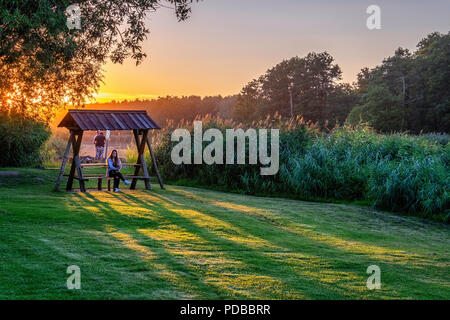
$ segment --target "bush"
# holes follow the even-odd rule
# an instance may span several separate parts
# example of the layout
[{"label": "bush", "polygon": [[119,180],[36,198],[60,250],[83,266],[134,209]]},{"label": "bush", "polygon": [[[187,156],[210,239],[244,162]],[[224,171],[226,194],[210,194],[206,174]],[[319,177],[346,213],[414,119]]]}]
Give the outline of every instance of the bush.
[{"label": "bush", "polygon": [[425,133],[427,134],[423,134],[422,137],[432,142],[436,142],[444,146],[448,144],[450,140],[450,136],[449,134],[441,133]]},{"label": "bush", "polygon": [[[170,135],[174,128],[173,124],[160,133],[156,149],[157,159],[162,175],[166,181],[181,182],[199,186],[208,186],[224,190],[264,195],[281,195],[304,200],[323,200],[356,201],[373,204],[377,208],[420,216],[442,221],[449,222],[450,158],[450,146],[428,136],[412,136],[405,134],[378,134],[366,126],[336,128],[328,134],[321,134],[312,126],[304,124],[301,120],[285,122],[276,117],[262,122],[254,123],[249,127],[258,128],[280,128],[280,170],[276,176],[261,176],[259,171],[260,165],[173,165],[170,156],[174,143],[170,141]],[[226,128],[242,127],[241,124],[209,118],[202,119],[204,130],[213,126],[224,132]],[[183,123],[176,127],[192,129],[193,124]]]},{"label": "bush", "polygon": [[44,145],[41,152],[41,157],[44,162],[55,163],[56,163],[60,164],[60,160],[64,154],[67,146],[67,140],[64,139],[57,135],[52,135],[47,141]]},{"label": "bush", "polygon": [[25,118],[18,115],[8,115],[0,112],[0,167],[11,166],[17,167],[20,166],[27,166],[40,164],[42,160],[40,152],[41,148],[50,135],[50,130],[46,125],[29,118]]},{"label": "bush", "polygon": [[368,182],[369,192],[368,196],[373,200],[375,207],[392,211],[407,212],[415,215],[432,218],[446,222],[450,222],[450,177],[448,173],[448,169],[436,158],[431,155],[422,159],[405,159],[397,163],[386,161],[381,161],[372,165],[372,174]]},{"label": "bush", "polygon": [[[260,176],[260,165],[229,165],[225,164],[203,165],[174,165],[171,160],[171,151],[176,143],[171,141],[171,133],[176,127],[185,128],[189,130],[193,129],[193,123],[182,122],[176,126],[172,123],[164,130],[160,132],[157,138],[158,143],[155,149],[156,156],[160,171],[166,181],[190,180],[198,185],[207,186],[212,185],[222,187],[220,189],[242,191],[249,193],[267,192],[269,190],[275,190],[274,186],[279,180],[278,175],[272,176]],[[302,152],[308,143],[314,133],[314,128],[307,128],[302,119],[294,120],[290,122],[283,122],[279,116],[253,123],[247,126],[253,128],[280,128],[280,164],[294,153]],[[210,128],[218,128],[224,133],[227,128],[233,128],[238,127],[244,130],[248,129],[241,124],[233,123],[232,121],[213,118],[207,116],[201,119],[204,131]],[[191,151],[193,160],[193,138],[191,138],[192,146]],[[224,145],[226,145],[226,135],[223,133],[224,141]],[[246,155],[246,163],[248,163],[248,152]],[[209,144],[209,142],[204,142],[203,147]],[[246,141],[246,150],[248,150],[248,141]],[[270,135],[267,143],[270,145]],[[224,148],[224,158],[225,156],[225,146]]]}]

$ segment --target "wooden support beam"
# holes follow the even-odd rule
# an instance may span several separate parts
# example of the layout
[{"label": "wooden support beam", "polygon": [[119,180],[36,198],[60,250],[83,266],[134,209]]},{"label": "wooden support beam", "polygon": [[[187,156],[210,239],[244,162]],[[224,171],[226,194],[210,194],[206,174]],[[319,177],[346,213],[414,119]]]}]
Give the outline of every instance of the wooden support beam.
[{"label": "wooden support beam", "polygon": [[[68,191],[72,190],[73,182],[75,174],[75,169],[77,172],[77,176],[79,183],[81,192],[86,192],[85,186],[79,155],[83,133],[83,131],[78,131],[72,135],[72,141],[73,157],[71,169],[70,171],[66,189]],[[78,136],[78,138],[75,137]]]},{"label": "wooden support beam", "polygon": [[151,190],[151,186],[147,167],[145,157],[145,151],[146,143],[148,135],[148,130],[144,130],[142,133],[142,138],[140,146],[141,155],[140,156],[140,162],[141,168],[143,172],[145,186],[146,190]]},{"label": "wooden support beam", "polygon": [[75,157],[76,161],[77,175],[81,192],[86,192],[85,183],[85,181],[83,177],[82,169],[80,160],[79,153],[81,147],[81,143],[83,135],[83,131],[81,131],[78,137],[77,142],[77,156]]},{"label": "wooden support beam", "polygon": [[75,167],[76,169],[75,163],[74,156],[76,152],[76,148],[74,147],[76,144],[76,134],[74,131],[70,131],[72,132],[71,136],[72,152],[73,156],[72,158],[72,162],[71,166],[67,183],[66,188],[67,191],[71,191],[72,189],[75,172]]},{"label": "wooden support beam", "polygon": [[[144,155],[147,138],[148,134],[148,130],[143,130],[142,135],[142,141],[140,138],[140,132],[137,130],[133,130],[134,135],[136,144],[138,151],[138,155],[137,164],[141,165],[136,167],[134,172],[134,176],[138,176],[141,167],[143,171],[143,176],[146,177],[144,180],[146,190],[151,190],[151,184],[150,186],[149,176]],[[134,190],[138,179],[133,178],[130,188],[132,190]]]},{"label": "wooden support beam", "polygon": [[72,139],[73,133],[74,132],[70,131],[70,135],[68,141],[65,151],[65,152],[62,158],[62,161],[59,174],[55,185],[54,191],[58,191],[60,185],[62,181],[66,165],[68,159],[68,155],[70,151],[71,143],[72,145]]},{"label": "wooden support beam", "polygon": [[161,189],[164,189],[164,187],[162,179],[159,172],[158,166],[156,160],[155,154],[153,152],[151,145],[151,136],[148,136],[147,139],[147,144],[151,157],[153,166],[155,170],[157,178],[159,182]]},{"label": "wooden support beam", "polygon": [[[135,139],[136,144],[138,152],[137,163],[138,164],[140,163],[139,154],[139,148],[140,144],[139,139],[138,130],[133,130],[133,132]],[[130,189],[133,190],[136,188],[137,179],[133,179],[131,185],[130,184]],[[133,175],[136,176],[138,175],[140,170],[140,166],[136,166]]]}]

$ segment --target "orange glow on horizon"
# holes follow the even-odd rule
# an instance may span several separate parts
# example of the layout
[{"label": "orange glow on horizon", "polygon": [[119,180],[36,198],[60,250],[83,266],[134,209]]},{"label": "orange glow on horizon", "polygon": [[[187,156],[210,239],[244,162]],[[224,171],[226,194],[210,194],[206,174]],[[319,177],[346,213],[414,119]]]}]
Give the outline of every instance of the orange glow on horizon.
[{"label": "orange glow on horizon", "polygon": [[93,103],[107,103],[113,101],[120,102],[126,100],[131,101],[137,99],[142,99],[140,100],[149,99],[154,99],[158,98],[159,95],[144,94],[140,94],[132,95],[123,93],[123,94],[119,93],[103,92],[99,92],[93,95],[94,99]]},{"label": "orange glow on horizon", "polygon": [[105,73],[104,82],[94,100],[101,102],[156,98],[160,96],[185,96],[196,95],[201,97],[219,95],[224,96],[238,94],[245,85],[285,59],[296,56],[303,57],[309,53],[328,51],[342,70],[342,82],[351,83],[355,81],[360,70],[365,67],[373,68],[393,53],[399,46],[414,51],[419,40],[434,31],[448,33],[448,5],[442,4],[433,8],[426,2],[418,2],[408,8],[422,18],[410,19],[403,11],[403,5],[390,1],[384,0],[383,9],[392,15],[385,15],[382,29],[375,32],[366,28],[366,5],[355,1],[325,1],[327,2],[283,1],[284,5],[275,5],[273,1],[253,1],[204,1],[194,5],[191,17],[185,22],[177,22],[171,10],[159,10],[149,16],[146,25],[151,31],[142,48],[148,56],[139,67],[130,59],[121,64],[107,63],[104,67]]}]

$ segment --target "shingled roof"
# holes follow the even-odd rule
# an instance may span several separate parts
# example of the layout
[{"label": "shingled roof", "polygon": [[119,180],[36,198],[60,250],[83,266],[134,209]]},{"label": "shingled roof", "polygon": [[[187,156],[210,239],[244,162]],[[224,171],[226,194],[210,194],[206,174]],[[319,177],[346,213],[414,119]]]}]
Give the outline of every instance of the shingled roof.
[{"label": "shingled roof", "polygon": [[123,130],[146,129],[161,129],[148,115],[145,110],[78,110],[70,109],[66,115],[57,127],[65,127],[71,129],[76,129],[85,131],[88,130]]}]

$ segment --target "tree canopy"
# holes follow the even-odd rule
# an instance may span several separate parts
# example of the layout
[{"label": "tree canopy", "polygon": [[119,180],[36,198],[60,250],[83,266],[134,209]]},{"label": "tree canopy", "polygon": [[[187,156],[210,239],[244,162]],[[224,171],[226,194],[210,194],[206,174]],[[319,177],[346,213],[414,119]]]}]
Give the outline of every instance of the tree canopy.
[{"label": "tree canopy", "polygon": [[295,114],[301,114],[305,119],[315,122],[325,120],[329,115],[334,114],[336,110],[330,110],[329,98],[339,103],[341,96],[348,93],[348,87],[336,84],[341,78],[342,73],[340,67],[334,63],[334,59],[328,52],[317,53],[313,52],[302,58],[296,57],[286,60],[267,70],[265,74],[247,84],[242,90],[238,98],[233,114],[236,119],[246,121],[263,117],[276,112],[284,116],[290,116],[290,103],[291,93]]},{"label": "tree canopy", "polygon": [[233,111],[233,117],[240,121],[252,121],[276,112],[286,117],[290,117],[290,105],[291,93],[294,107],[294,116],[300,115],[307,121],[311,121],[329,127],[349,121],[350,124],[367,123],[375,129],[384,132],[405,131],[414,133],[425,132],[450,132],[450,32],[446,34],[436,32],[430,34],[418,43],[416,52],[412,52],[403,48],[398,48],[393,56],[385,58],[380,65],[372,69],[362,68],[354,84],[340,83],[341,71],[331,55],[326,52],[320,53],[311,53],[302,58],[296,57],[283,61],[267,71],[260,77],[249,82],[241,91]]},{"label": "tree canopy", "polygon": [[[90,0],[78,0],[74,1],[64,0],[0,0],[0,111],[19,114],[41,120],[48,121],[62,104],[82,105],[100,86],[102,79],[102,65],[109,59],[115,63],[120,63],[129,58],[140,64],[147,54],[142,49],[142,44],[149,32],[145,22],[146,15],[162,7],[171,7],[179,21],[187,19],[191,10],[191,5],[195,0],[118,0],[112,1]],[[65,10],[72,4],[78,5],[81,11],[81,29],[69,29],[66,24],[68,17]]]},{"label": "tree canopy", "polygon": [[413,53],[406,49],[400,48],[396,50],[394,56],[384,59],[382,64],[370,70],[366,68],[358,76],[356,91],[361,95],[361,103],[353,109],[350,115],[350,122],[355,123],[362,121],[367,122],[376,129],[382,131],[408,131],[417,133],[423,131],[450,132],[450,32],[444,35],[436,32],[429,35],[418,43],[417,50]]}]

